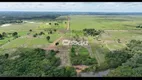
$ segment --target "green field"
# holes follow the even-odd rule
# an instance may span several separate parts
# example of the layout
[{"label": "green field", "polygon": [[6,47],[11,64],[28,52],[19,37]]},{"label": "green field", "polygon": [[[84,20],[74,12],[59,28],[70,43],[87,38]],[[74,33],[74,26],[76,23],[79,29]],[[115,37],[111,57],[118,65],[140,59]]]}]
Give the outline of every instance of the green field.
[{"label": "green field", "polygon": [[[93,52],[93,57],[95,57],[100,65],[102,63],[105,61],[105,53],[110,51],[115,50],[121,49],[126,47],[126,45],[130,40],[134,39],[138,40],[142,40],[141,33],[142,35],[142,31],[141,29],[137,29],[136,26],[142,24],[141,19],[142,21],[142,16],[130,16],[132,15],[124,16],[117,16],[113,15],[109,16],[100,16],[82,15],[73,15],[75,16],[70,16],[71,18],[70,23],[71,21],[71,27],[70,25],[71,30],[82,30],[86,28],[94,28],[98,30],[104,30],[105,33],[102,33],[100,37],[99,38],[100,41],[96,40],[96,38],[94,37],[87,37],[89,41],[91,48]],[[121,43],[118,43],[118,40],[119,38]],[[73,37],[75,34],[76,33],[72,33]]]},{"label": "green field", "polygon": [[[59,26],[54,26],[54,24],[56,21],[53,22],[49,21],[53,24],[51,25],[47,25],[45,24],[50,22],[47,22],[43,21],[45,22],[39,21],[38,23],[37,19],[35,22],[34,21],[30,21],[33,22],[35,23],[25,23],[17,24],[12,24],[8,26],[2,27],[0,27],[0,33],[5,32],[11,33],[16,32],[18,32],[18,34],[20,37],[16,39],[12,40],[14,39],[12,37],[6,38],[2,40],[0,40],[0,44],[2,44],[1,48],[4,49],[8,49],[22,47],[34,47],[34,48],[38,47],[42,48],[46,47],[53,42],[62,35],[58,32],[56,32],[52,34],[48,34],[47,31],[42,30],[46,28],[51,28],[60,29],[64,28],[64,24],[62,23],[59,24]],[[39,36],[35,38],[32,36],[36,33],[40,33],[41,31],[45,33],[45,35]],[[50,36],[50,38],[51,36],[50,41],[48,41],[46,40],[46,36]],[[32,33],[31,31],[29,35],[26,34],[29,33],[29,30],[32,29]],[[10,40],[10,42],[7,41]]]},{"label": "green field", "polygon": [[[110,15],[112,16],[98,15],[73,15],[69,17],[71,18],[70,22],[70,28],[71,32],[66,32],[66,29],[67,27],[65,23],[67,21],[63,20],[58,20],[53,21],[43,20],[30,20],[30,21],[26,23],[18,24],[12,24],[9,26],[4,27],[0,27],[0,33],[5,32],[18,32],[18,33],[20,37],[16,39],[12,40],[14,39],[12,37],[8,38],[3,39],[5,40],[0,40],[0,44],[4,44],[1,47],[1,49],[11,49],[20,47],[37,48],[37,47],[41,48],[45,48],[47,47],[60,37],[63,36],[63,38],[69,39],[73,39],[74,37],[79,39],[83,39],[84,38],[89,41],[89,44],[90,48],[78,47],[77,46],[78,51],[77,51],[79,55],[91,55],[90,57],[96,58],[99,66],[105,62],[105,53],[109,52],[110,51],[121,49],[126,47],[126,45],[130,40],[134,39],[138,40],[142,40],[142,36],[141,38],[142,33],[142,29],[138,29],[135,27],[142,24],[141,19],[142,21],[142,16],[131,16],[133,15],[122,16]],[[82,31],[82,30],[86,28],[93,28],[97,30],[104,30],[104,34],[103,32],[98,38],[90,36],[89,37],[85,37]],[[57,29],[57,32],[53,33],[54,34],[49,34],[45,31],[43,30],[46,28],[52,28]],[[32,36],[36,33],[40,33],[41,31],[45,33],[45,35],[39,36],[35,38]],[[48,41],[46,40],[46,36],[50,36],[51,37],[50,41]],[[65,18],[65,16],[61,16],[56,19]],[[53,24],[55,23],[58,22],[59,24],[60,25],[56,26]],[[32,29],[32,32],[30,32],[30,35],[26,35],[28,34],[30,29]],[[60,46],[63,46],[60,40]],[[118,43],[118,39],[120,39],[120,43]],[[49,23],[53,23],[51,25],[47,24]],[[11,40],[9,43],[8,40]],[[28,23],[30,22],[34,22],[32,23]]]},{"label": "green field", "polygon": [[76,15],[74,16],[70,16],[71,18],[71,29],[74,30],[81,30],[85,28],[93,28],[97,29],[110,30],[114,30],[112,29],[118,30],[122,30],[137,29],[134,27],[140,24],[142,24],[141,19],[142,21],[141,17],[140,19],[136,16],[137,17],[133,16],[132,17],[134,18],[131,18],[131,16],[124,16],[126,17],[122,16],[113,16],[115,17],[111,16],[99,16],[83,15]]}]

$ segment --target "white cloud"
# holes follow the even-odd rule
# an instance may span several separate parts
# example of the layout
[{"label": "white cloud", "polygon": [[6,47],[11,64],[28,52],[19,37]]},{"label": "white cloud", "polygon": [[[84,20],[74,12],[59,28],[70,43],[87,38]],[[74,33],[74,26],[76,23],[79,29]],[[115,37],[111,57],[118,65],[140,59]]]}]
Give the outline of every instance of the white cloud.
[{"label": "white cloud", "polygon": [[116,2],[118,3],[114,2],[10,2],[12,3],[8,2],[1,2],[0,5],[0,11],[6,10],[4,11],[15,10],[21,10],[36,11],[93,11],[93,12],[95,11],[100,12],[98,11],[103,12],[124,12],[122,11],[129,12],[142,12],[142,2]]}]

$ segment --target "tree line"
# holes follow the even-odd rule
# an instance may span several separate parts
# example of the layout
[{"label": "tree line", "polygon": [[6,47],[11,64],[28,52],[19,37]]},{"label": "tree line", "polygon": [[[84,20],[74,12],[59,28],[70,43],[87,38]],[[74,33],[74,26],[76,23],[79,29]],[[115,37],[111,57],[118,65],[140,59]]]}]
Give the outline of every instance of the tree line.
[{"label": "tree line", "polygon": [[4,24],[17,23],[23,23],[23,21],[21,20],[0,20],[0,25]]},{"label": "tree line", "polygon": [[[121,58],[122,58],[126,59],[125,61],[118,65],[118,67],[110,72],[108,75],[108,76],[113,77],[113,76],[116,77],[131,77],[129,76],[134,77],[141,77],[142,75],[142,47],[141,49],[142,45],[142,41],[138,40],[131,40],[129,44],[126,45],[129,47],[124,50],[128,52],[125,52],[130,55],[131,55],[131,57],[127,59],[126,58],[125,56],[125,58],[123,57],[118,57]],[[116,63],[119,59],[116,61],[114,62]]]},{"label": "tree line", "polygon": [[10,36],[15,37],[13,38],[18,38],[19,37],[18,32],[9,33],[3,32],[0,34],[0,40],[2,40]]},{"label": "tree line", "polygon": [[138,26],[135,27],[137,28],[142,28],[142,26],[140,25]]},{"label": "tree line", "polygon": [[87,36],[95,36],[100,34],[105,31],[102,30],[90,29],[83,29],[84,35]]},{"label": "tree line", "polygon": [[[59,67],[61,62],[60,59],[61,58],[55,57],[55,56],[57,52],[53,50],[50,50],[46,52],[45,50],[37,48],[36,49],[26,48],[18,48],[15,52],[11,52],[11,56],[10,54],[9,56],[10,53],[4,54],[6,55],[1,55],[0,58],[0,76],[4,76],[15,77],[15,76],[22,77],[30,77],[28,76],[33,77],[71,77],[76,76],[76,72],[74,68],[69,66],[61,67]],[[15,56],[16,56],[18,55],[20,56],[14,59],[10,59]]]}]

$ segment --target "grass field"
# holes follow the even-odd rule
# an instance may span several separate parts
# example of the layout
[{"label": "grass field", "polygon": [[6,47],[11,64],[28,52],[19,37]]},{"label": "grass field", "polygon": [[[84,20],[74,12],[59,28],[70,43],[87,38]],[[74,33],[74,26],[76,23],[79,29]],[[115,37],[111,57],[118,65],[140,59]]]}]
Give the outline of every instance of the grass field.
[{"label": "grass field", "polygon": [[[129,15],[125,16],[119,15],[120,16],[112,15],[108,16],[102,15],[101,16],[97,15],[73,15],[69,17],[71,18],[70,22],[70,26],[71,32],[64,32],[64,31],[67,27],[65,23],[66,21],[64,20],[62,21],[34,20],[30,22],[35,22],[33,23],[28,23],[16,24],[12,24],[9,26],[4,27],[0,27],[0,33],[5,32],[12,32],[16,31],[21,37],[14,40],[9,41],[11,42],[6,42],[11,38],[7,38],[3,40],[0,40],[0,44],[5,44],[1,46],[1,49],[11,49],[19,47],[34,47],[44,48],[49,46],[47,45],[49,45],[57,39],[65,34],[66,35],[62,38],[72,38],[75,36],[80,36],[77,38],[81,38],[84,37],[82,30],[86,28],[92,28],[97,29],[104,30],[104,33],[102,33],[98,40],[94,37],[88,36],[90,37],[85,37],[89,42],[91,49],[87,49],[83,47],[77,47],[79,56],[80,55],[86,55],[91,54],[91,57],[95,57],[96,58],[99,65],[104,63],[105,59],[105,53],[109,52],[110,51],[124,48],[129,41],[133,39],[140,40],[142,40],[142,36],[141,38],[142,33],[142,29],[138,29],[135,27],[142,24],[142,16],[135,16]],[[49,34],[45,31],[43,29],[45,28],[54,28],[58,30],[57,32],[53,34]],[[41,32],[42,30],[45,34],[44,36],[40,36],[36,38],[32,38],[33,34]],[[50,36],[51,38],[49,42],[46,40],[46,36]],[[31,29],[33,30],[30,35],[28,35],[26,34],[30,31],[28,30]],[[59,23],[59,26],[55,26],[54,23],[57,22]],[[49,23],[52,22],[51,26],[46,24]],[[63,18],[66,16],[62,16],[59,18]],[[118,43],[118,39],[120,39],[120,43]],[[58,44],[61,46],[62,46],[62,44]]]},{"label": "grass field", "polygon": [[105,53],[109,52],[108,48],[105,46],[103,48],[101,43],[94,42],[96,41],[92,38],[90,37],[88,38],[89,44],[91,47],[91,49],[93,53],[91,57],[95,57],[97,59],[98,65],[99,65],[105,61]]},{"label": "grass field", "polygon": [[89,55],[89,53],[87,49],[83,47],[82,46],[79,50],[79,55]]},{"label": "grass field", "polygon": [[[2,27],[0,27],[0,33],[5,32],[13,33],[14,32],[18,32],[18,34],[20,37],[14,40],[12,39],[14,38],[6,38],[2,40],[0,40],[0,44],[4,44],[0,47],[6,49],[21,47],[46,47],[55,40],[61,36],[62,35],[57,32],[52,34],[48,34],[47,32],[43,30],[44,28],[44,27],[40,27],[41,26],[45,26],[45,27],[46,28],[50,27],[48,28],[54,27],[52,28],[59,29],[64,28],[64,24],[62,23],[59,24],[59,26],[54,26],[54,24],[56,21],[53,22],[49,21],[53,24],[51,25],[47,25],[45,24],[50,22],[42,21],[44,22],[40,21],[38,23],[38,20],[34,20],[36,21],[30,21],[25,23],[17,24],[12,24],[8,26]],[[36,38],[33,37],[33,34],[38,33],[42,32],[41,31],[45,33],[45,35],[41,36],[40,36]],[[47,41],[46,39],[46,36],[50,36],[50,38],[51,36],[50,41]],[[30,35],[27,35],[27,32],[28,34],[30,29],[32,29],[32,32],[30,32]],[[11,40],[9,43],[8,40]],[[33,22],[31,23],[28,22]]]},{"label": "grass field", "polygon": [[89,55],[89,53],[87,49],[81,46],[75,46],[73,47],[77,50],[75,50],[79,56],[80,55],[84,56],[87,55],[85,56]]},{"label": "grass field", "polygon": [[[133,30],[129,31],[125,30],[124,31],[106,30],[105,33],[103,33],[99,39],[100,41],[97,40],[91,37],[88,37],[92,50],[94,54],[93,54],[96,58],[99,64],[100,62],[100,64],[103,63],[105,61],[105,57],[104,59],[105,54],[103,53],[106,53],[110,51],[121,49],[126,47],[126,45],[130,40],[134,39],[138,40],[142,40],[142,37],[140,37],[142,33],[142,31],[140,30]],[[118,43],[117,39],[120,39],[120,42],[122,43]]]},{"label": "grass field", "polygon": [[114,30],[112,29],[118,30],[122,30],[137,29],[134,27],[140,24],[142,24],[141,19],[142,21],[142,18],[138,18],[137,15],[135,19],[135,16],[124,16],[126,17],[122,16],[113,16],[115,17],[111,16],[99,16],[83,15],[73,15],[75,16],[70,16],[71,18],[71,29],[74,30],[81,30],[85,28],[93,28],[97,29],[110,30]]},{"label": "grass field", "polygon": [[7,49],[10,48],[23,47],[21,46],[30,47],[37,47],[35,46],[39,47],[37,46],[42,47],[47,47],[48,45],[49,44],[53,42],[55,40],[60,37],[60,34],[57,33],[55,34],[50,35],[51,38],[49,42],[46,40],[46,35],[42,36],[38,37],[40,38],[35,38],[31,36],[27,37],[29,36],[25,36],[21,38],[17,38],[16,40],[12,40],[12,41],[4,45],[3,44],[3,48]]},{"label": "grass field", "polygon": [[[104,30],[105,34],[104,32],[99,38],[100,41],[96,40],[95,37],[87,37],[91,47],[93,53],[93,57],[95,57],[100,65],[102,63],[105,61],[105,53],[106,53],[112,50],[122,49],[122,48],[126,47],[126,45],[129,41],[133,39],[142,40],[141,33],[142,35],[142,29],[138,29],[135,27],[142,24],[141,19],[142,21],[142,16],[134,16],[130,15],[126,16],[117,16],[113,15],[107,16],[101,16],[83,15],[73,15],[75,16],[70,16],[71,18],[70,23],[71,21],[71,27],[70,25],[71,30],[79,30],[79,31],[84,29],[85,28],[93,28],[97,29]],[[119,38],[121,43],[118,43],[118,40]],[[75,35],[75,33],[71,33],[74,35]]]}]

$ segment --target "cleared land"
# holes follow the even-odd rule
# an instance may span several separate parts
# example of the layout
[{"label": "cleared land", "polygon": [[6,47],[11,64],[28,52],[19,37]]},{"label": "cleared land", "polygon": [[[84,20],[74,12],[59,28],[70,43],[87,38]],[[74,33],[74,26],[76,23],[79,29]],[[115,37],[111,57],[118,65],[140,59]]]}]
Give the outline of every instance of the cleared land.
[{"label": "cleared land", "polygon": [[[126,16],[117,16],[113,15],[109,16],[100,16],[82,15],[73,15],[75,16],[70,16],[71,18],[71,30],[76,30],[80,31],[86,28],[94,28],[98,30],[104,30],[104,33],[102,33],[98,40],[94,37],[87,37],[87,38],[89,42],[93,53],[93,57],[97,57],[96,58],[99,64],[103,63],[105,60],[104,55],[105,57],[105,53],[111,51],[124,48],[129,41],[133,39],[142,40],[141,33],[142,35],[142,30],[140,29],[138,29],[135,27],[142,24],[141,19],[142,21],[142,16],[134,16],[130,15]],[[118,43],[118,39],[120,39],[120,43]],[[72,34],[73,36],[73,33]]]}]

